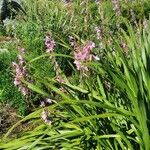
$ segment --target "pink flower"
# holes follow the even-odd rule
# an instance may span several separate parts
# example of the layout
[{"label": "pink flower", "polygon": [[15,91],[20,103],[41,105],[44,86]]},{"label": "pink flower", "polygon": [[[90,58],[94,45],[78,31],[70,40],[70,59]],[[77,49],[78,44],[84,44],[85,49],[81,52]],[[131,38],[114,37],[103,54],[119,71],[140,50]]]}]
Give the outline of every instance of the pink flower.
[{"label": "pink flower", "polygon": [[12,65],[13,67],[15,72],[14,85],[16,86],[21,84],[21,79],[23,76],[23,74],[20,67],[17,63],[13,62],[12,61]]},{"label": "pink flower", "polygon": [[28,94],[28,89],[24,86],[20,86],[19,89],[21,92],[23,96],[29,95]]},{"label": "pink flower", "polygon": [[47,35],[45,38],[45,42],[46,52],[49,53],[53,52],[54,49],[56,45],[55,42],[51,36],[52,35]]},{"label": "pink flower", "polygon": [[84,71],[88,71],[88,68],[82,63],[88,62],[86,61],[91,61],[91,55],[92,57],[91,50],[95,47],[95,43],[94,43],[90,41],[91,42],[89,42],[79,51],[74,53],[74,57],[75,59],[74,64],[76,65],[77,69],[77,70]]},{"label": "pink flower", "polygon": [[18,55],[18,59],[19,63],[21,66],[24,65],[25,62],[22,56],[20,55]]},{"label": "pink flower", "polygon": [[98,40],[102,40],[102,37],[101,32],[102,32],[100,27],[95,27],[95,29],[97,37]]},{"label": "pink flower", "polygon": [[21,53],[23,54],[27,53],[26,52],[25,48],[21,48]]},{"label": "pink flower", "polygon": [[76,60],[74,62],[75,66],[76,64],[77,70],[80,70],[81,66],[81,65],[80,61]]},{"label": "pink flower", "polygon": [[42,113],[41,112],[41,117],[45,123],[49,124],[50,126],[52,122],[51,121],[49,117],[50,113],[48,110],[44,109]]},{"label": "pink flower", "polygon": [[87,67],[82,64],[82,62],[76,60],[75,59],[74,64],[76,64],[77,70],[81,70],[88,71],[88,67]]},{"label": "pink flower", "polygon": [[19,78],[15,77],[14,82],[15,87],[16,86],[21,84],[21,82]]},{"label": "pink flower", "polygon": [[148,23],[146,19],[144,19],[143,24],[144,29],[146,29],[148,27]]},{"label": "pink flower", "polygon": [[50,106],[48,105],[52,104],[52,102],[53,100],[49,98],[45,98],[47,99],[42,100],[40,105],[41,107]]},{"label": "pink flower", "polygon": [[18,50],[21,54],[25,54],[26,52],[25,48],[20,48],[22,47],[18,46]]},{"label": "pink flower", "polygon": [[76,41],[74,37],[70,36],[69,37],[69,42],[72,47],[74,47],[76,43]]},{"label": "pink flower", "polygon": [[25,66],[23,67],[22,68],[22,73],[25,78],[27,75],[27,70]]},{"label": "pink flower", "polygon": [[43,101],[41,101],[40,107],[45,107],[45,102]]},{"label": "pink flower", "polygon": [[76,60],[81,60],[82,61],[86,60],[87,56],[88,58],[89,52],[87,51],[81,51],[83,52],[75,53],[74,55]]}]

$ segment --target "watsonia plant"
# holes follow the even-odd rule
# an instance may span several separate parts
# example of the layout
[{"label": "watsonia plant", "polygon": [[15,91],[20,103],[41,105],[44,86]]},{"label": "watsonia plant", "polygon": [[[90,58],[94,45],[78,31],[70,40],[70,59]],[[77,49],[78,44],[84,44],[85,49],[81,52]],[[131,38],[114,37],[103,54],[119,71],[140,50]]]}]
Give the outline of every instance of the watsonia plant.
[{"label": "watsonia plant", "polygon": [[[23,149],[58,149],[67,150],[71,149],[80,150],[86,149],[93,150],[109,149],[116,150],[125,149],[136,150],[134,149],[146,150],[150,149],[149,141],[150,141],[149,115],[150,107],[149,109],[150,99],[150,76],[149,72],[150,50],[150,38],[149,27],[143,30],[141,27],[140,32],[135,32],[130,25],[126,23],[128,29],[127,32],[122,31],[118,38],[113,38],[113,44],[106,46],[108,54],[96,62],[92,62],[86,63],[90,69],[89,77],[82,78],[82,82],[79,84],[71,84],[73,77],[71,80],[63,75],[65,81],[60,83],[53,79],[46,77],[38,80],[46,87],[42,89],[26,81],[22,81],[28,86],[28,88],[40,94],[45,97],[51,97],[48,91],[55,93],[54,103],[46,108],[47,113],[46,117],[50,120],[48,124],[43,122],[40,116],[43,108],[37,110],[13,126],[5,135],[0,145],[0,149],[14,150],[18,149],[22,150]],[[9,140],[8,137],[12,130],[24,121],[28,121],[37,126],[30,131],[21,133],[16,139]],[[72,59],[72,57],[61,54],[47,54],[30,61],[30,63],[42,58],[52,56],[67,57],[66,59]],[[59,87],[63,87],[66,91],[61,91]],[[123,39],[125,43],[121,43],[120,39]]]}]

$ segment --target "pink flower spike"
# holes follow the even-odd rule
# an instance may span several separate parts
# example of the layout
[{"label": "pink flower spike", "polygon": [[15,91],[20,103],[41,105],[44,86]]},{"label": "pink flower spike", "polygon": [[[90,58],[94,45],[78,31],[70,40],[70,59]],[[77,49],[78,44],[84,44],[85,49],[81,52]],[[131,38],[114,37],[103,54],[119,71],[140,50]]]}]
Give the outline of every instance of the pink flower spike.
[{"label": "pink flower spike", "polygon": [[47,110],[43,110],[42,114],[41,112],[41,117],[45,123],[49,124],[50,126],[51,124],[51,120],[49,118],[50,112]]},{"label": "pink flower spike", "polygon": [[77,69],[78,70],[83,71],[81,72],[88,71],[88,67],[84,66],[83,62],[84,63],[88,61],[91,61],[93,57],[92,56],[91,51],[94,47],[95,49],[95,43],[90,41],[90,42],[87,43],[81,50],[82,51],[74,52],[74,57],[75,59],[74,64],[76,65]]},{"label": "pink flower spike", "polygon": [[28,95],[28,89],[25,87],[21,87],[20,89],[21,93],[25,96]]},{"label": "pink flower spike", "polygon": [[47,118],[47,114],[45,110],[43,110],[43,112],[41,113],[41,117],[46,123]]},{"label": "pink flower spike", "polygon": [[45,102],[43,101],[41,101],[40,107],[45,107]]},{"label": "pink flower spike", "polygon": [[55,42],[51,36],[52,35],[47,35],[45,38],[45,42],[46,52],[49,53],[53,52],[54,49],[56,45]]},{"label": "pink flower spike", "polygon": [[27,53],[26,52],[25,48],[21,48],[22,55],[23,54]]},{"label": "pink flower spike", "polygon": [[26,52],[25,48],[20,48],[22,47],[18,46],[18,50],[21,54],[25,54]]},{"label": "pink flower spike", "polygon": [[25,62],[22,56],[20,55],[18,55],[18,60],[20,65],[23,65]]},{"label": "pink flower spike", "polygon": [[148,26],[148,23],[146,19],[144,19],[143,24],[145,30]]},{"label": "pink flower spike", "polygon": [[88,45],[91,51],[94,47],[95,49],[95,43],[90,41],[88,44]]}]

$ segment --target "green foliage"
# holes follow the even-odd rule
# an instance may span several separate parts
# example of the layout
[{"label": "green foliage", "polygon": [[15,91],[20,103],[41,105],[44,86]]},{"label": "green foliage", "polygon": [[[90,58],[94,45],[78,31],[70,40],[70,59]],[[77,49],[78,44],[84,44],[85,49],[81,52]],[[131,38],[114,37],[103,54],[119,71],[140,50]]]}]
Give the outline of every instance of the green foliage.
[{"label": "green foliage", "polygon": [[[51,97],[52,105],[42,108],[38,108],[13,126],[9,130],[2,139],[0,145],[0,149],[12,150],[21,149],[57,149],[68,150],[72,149],[79,150],[93,150],[110,149],[115,150],[126,149],[135,150],[133,149],[150,150],[149,140],[150,142],[150,120],[149,116],[150,106],[150,76],[149,72],[150,52],[150,35],[149,20],[146,28],[143,24],[144,18],[148,19],[149,5],[146,4],[150,1],[133,1],[129,3],[122,1],[120,2],[121,16],[117,16],[113,10],[111,1],[101,1],[98,5],[91,0],[86,0],[81,4],[80,0],[65,5],[61,1],[42,0],[32,1],[26,0],[25,3],[27,15],[25,21],[18,21],[12,34],[16,38],[20,39],[20,45],[26,49],[26,53],[24,58],[27,62],[26,66],[32,82],[26,78],[21,82],[26,85],[31,92],[31,102],[36,101],[38,106],[40,101]],[[89,68],[89,72],[84,76],[82,71],[77,70],[73,59],[74,50],[70,45],[68,35],[74,36],[79,50],[88,41],[94,41],[96,46],[92,53],[101,59],[82,64]],[[5,57],[6,61],[0,64],[4,68],[2,79],[3,84],[11,83],[12,77],[10,73],[10,63],[15,56],[13,51],[11,57]],[[50,32],[56,43],[56,47],[53,54],[46,54],[45,50],[44,41],[45,35]],[[16,127],[27,122],[31,124],[29,130],[21,132],[16,138],[12,139],[8,137]],[[57,74],[54,68],[54,59],[58,62],[61,72],[59,75],[63,78],[63,82],[56,81]],[[48,112],[48,118],[51,124],[41,119],[42,112]],[[101,39],[96,38],[95,27],[101,27]],[[24,100],[15,94],[16,101],[15,106],[19,106],[17,100],[22,100],[19,103],[22,108]],[[8,97],[2,93],[6,90],[3,85],[0,92],[0,97]],[[134,21],[132,15],[130,15],[130,8],[135,12]],[[7,86],[11,89],[18,90],[13,86]],[[7,81],[5,76],[8,76]]]},{"label": "green foliage", "polygon": [[[149,85],[150,78],[149,78],[147,62],[149,61],[149,39],[150,34],[146,31],[141,31],[140,35],[136,35],[130,25],[128,25],[129,36],[122,30],[122,38],[124,38],[128,46],[129,54],[127,58],[123,53],[123,49],[119,45],[120,41],[115,39],[113,42],[115,47],[115,59],[113,54],[109,51],[110,47],[107,52],[107,62],[102,60],[98,62],[89,64],[94,71],[93,76],[90,80],[85,78],[83,82],[78,85],[70,84],[70,81],[66,78],[64,83],[60,85],[68,91],[67,94],[61,92],[54,81],[49,78],[42,78],[38,80],[50,90],[59,95],[62,100],[58,103],[58,99],[55,99],[56,103],[48,107],[52,124],[50,126],[45,124],[38,126],[33,130],[25,133],[21,137],[1,146],[1,148],[10,149],[34,149],[38,148],[45,149],[51,148],[52,149],[107,149],[134,149],[149,150],[149,139],[150,141],[148,116],[149,108]],[[34,119],[35,123],[41,120],[39,116],[43,109],[39,109],[22,120],[22,121]],[[26,83],[30,89],[44,96],[48,96],[48,93],[30,83],[26,82]],[[11,128],[4,138],[6,138],[13,128],[19,124],[17,124]],[[106,80],[110,82],[110,89],[107,89]]]},{"label": "green foliage", "polygon": [[149,5],[148,5],[150,1],[149,0],[139,1],[138,2],[136,0],[132,1],[128,1],[127,3],[122,2],[125,4],[121,5],[122,13],[123,11],[123,16],[127,17],[128,19],[129,17],[132,22],[132,17],[130,12],[129,14],[129,10],[130,10],[132,9],[134,13],[135,17],[135,18],[137,21],[140,20],[145,17],[148,19],[149,17],[150,10]]}]

